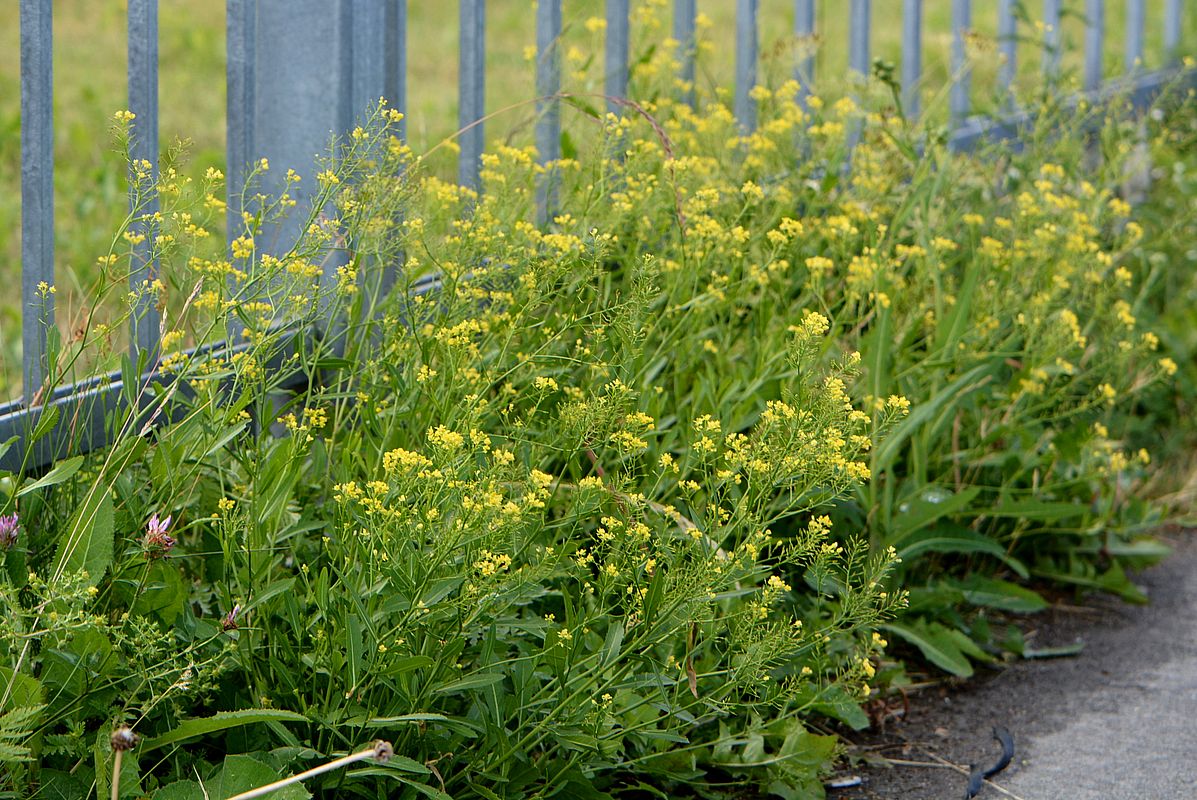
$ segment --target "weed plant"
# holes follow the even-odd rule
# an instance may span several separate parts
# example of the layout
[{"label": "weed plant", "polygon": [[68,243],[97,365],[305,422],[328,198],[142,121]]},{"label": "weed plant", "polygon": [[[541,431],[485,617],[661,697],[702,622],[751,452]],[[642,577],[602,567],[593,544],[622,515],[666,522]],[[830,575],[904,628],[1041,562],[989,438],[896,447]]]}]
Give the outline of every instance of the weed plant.
[{"label": "weed plant", "polygon": [[[746,784],[785,797],[818,797],[836,742],[820,719],[860,726],[889,633],[913,644],[941,668],[964,675],[1000,641],[977,610],[1033,611],[1045,601],[1012,579],[1041,578],[1135,595],[1122,569],[1159,553],[1141,534],[1155,511],[1132,490],[1151,459],[1121,442],[1136,410],[1178,368],[1140,321],[1142,229],[1119,191],[1133,165],[1138,125],[1118,109],[1042,104],[1021,150],[955,155],[940,129],[910,125],[878,82],[857,99],[799,98],[796,84],[756,90],[762,124],[750,134],[715,100],[691,109],[649,73],[624,116],[592,117],[594,152],[540,166],[530,148],[498,147],[484,158],[481,194],[436,179],[391,131],[399,115],[380,105],[313,176],[287,175],[318,187],[311,210],[257,192],[262,161],[239,198],[244,211],[229,253],[207,231],[223,207],[216,170],[200,182],[134,164],[135,189],[163,198],[158,217],[132,212],[102,259],[95,297],[124,292],[134,246],[152,245],[162,274],[123,298],[131,316],[150,303],[162,313],[161,356],[133,365],[98,323],[51,347],[51,385],[65,381],[85,363],[123,363],[123,403],[108,416],[112,448],[61,462],[45,474],[6,476],[0,652],[0,779],[13,796],[109,794],[112,731],[126,724],[141,740],[121,757],[120,797],[223,797],[385,737],[396,749],[388,763],[326,775],[289,795],[477,797],[606,796],[644,792],[736,793]],[[535,183],[558,178],[560,205],[548,226],[534,224]],[[133,118],[117,115],[118,136],[127,141]]]}]

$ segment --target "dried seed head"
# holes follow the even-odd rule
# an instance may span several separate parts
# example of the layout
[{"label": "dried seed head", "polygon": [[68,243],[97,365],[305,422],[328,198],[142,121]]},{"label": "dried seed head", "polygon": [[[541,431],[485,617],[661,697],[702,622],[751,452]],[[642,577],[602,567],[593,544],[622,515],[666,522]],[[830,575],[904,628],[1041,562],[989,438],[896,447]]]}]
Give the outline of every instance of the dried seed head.
[{"label": "dried seed head", "polygon": [[110,740],[113,751],[127,751],[132,749],[137,745],[139,738],[128,725],[122,725],[113,732]]},{"label": "dried seed head", "polygon": [[386,763],[394,753],[392,743],[382,740],[377,740],[374,744],[374,759],[378,764]]}]

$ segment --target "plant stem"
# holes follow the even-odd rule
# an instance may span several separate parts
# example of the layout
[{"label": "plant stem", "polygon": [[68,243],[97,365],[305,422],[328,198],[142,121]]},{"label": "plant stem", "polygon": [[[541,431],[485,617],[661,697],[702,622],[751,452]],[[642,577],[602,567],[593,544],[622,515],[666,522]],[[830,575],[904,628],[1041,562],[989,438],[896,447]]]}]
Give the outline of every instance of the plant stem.
[{"label": "plant stem", "polygon": [[119,786],[123,754],[124,750],[118,749],[114,752],[113,771],[113,775],[111,783],[111,800],[119,800]]},{"label": "plant stem", "polygon": [[369,747],[358,752],[337,759],[309,770],[275,782],[235,795],[227,800],[247,800],[265,795],[287,786],[295,784],[312,777],[344,767],[362,760],[373,759],[383,764],[389,757],[392,751],[391,744],[380,740]]}]

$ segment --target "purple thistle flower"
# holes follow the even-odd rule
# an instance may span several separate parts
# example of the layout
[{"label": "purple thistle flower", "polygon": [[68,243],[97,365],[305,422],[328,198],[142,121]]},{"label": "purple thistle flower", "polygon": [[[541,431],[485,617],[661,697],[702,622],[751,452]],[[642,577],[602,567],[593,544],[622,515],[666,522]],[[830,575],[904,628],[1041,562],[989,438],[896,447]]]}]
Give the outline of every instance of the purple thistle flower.
[{"label": "purple thistle flower", "polygon": [[19,534],[19,518],[17,512],[7,516],[0,516],[0,548],[7,550],[11,548],[16,542]]},{"label": "purple thistle flower", "polygon": [[162,521],[156,512],[151,517],[147,524],[147,531],[144,541],[144,547],[151,558],[163,558],[167,556],[177,541],[167,533],[172,520],[172,516],[168,516]]},{"label": "purple thistle flower", "polygon": [[236,619],[241,609],[240,604],[235,604],[231,611],[223,617],[221,624],[222,630],[228,632],[226,631],[236,630],[238,626]]}]

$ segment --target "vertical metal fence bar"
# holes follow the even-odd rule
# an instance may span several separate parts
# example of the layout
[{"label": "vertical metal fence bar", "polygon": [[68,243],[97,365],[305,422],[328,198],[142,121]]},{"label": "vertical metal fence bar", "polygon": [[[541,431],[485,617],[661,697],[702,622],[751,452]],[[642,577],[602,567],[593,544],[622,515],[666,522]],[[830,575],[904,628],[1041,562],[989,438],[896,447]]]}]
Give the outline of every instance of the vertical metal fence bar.
[{"label": "vertical metal fence bar", "polygon": [[1012,96],[1017,70],[1017,20],[1015,14],[1015,0],[1000,0],[998,15],[998,42],[1002,60],[999,72],[999,82],[1004,93],[1008,96]]},{"label": "vertical metal fence bar", "polygon": [[923,0],[904,0],[902,50],[902,98],[905,114],[910,118],[918,117],[920,104],[920,83],[922,71],[922,42]]},{"label": "vertical metal fence bar", "polygon": [[606,16],[605,49],[605,75],[604,90],[607,97],[607,111],[620,116],[624,109],[618,101],[627,97],[629,69],[629,0],[606,0],[605,6]]},{"label": "vertical metal fence bar", "polygon": [[473,189],[480,188],[480,160],[484,144],[484,124],[482,120],[485,114],[485,0],[460,0],[459,85],[459,128],[464,130],[460,137],[458,180],[461,185]]},{"label": "vertical metal fence bar", "polygon": [[1163,31],[1165,56],[1169,63],[1174,63],[1178,58],[1182,21],[1182,6],[1183,0],[1167,0],[1165,11]]},{"label": "vertical metal fence bar", "polygon": [[696,52],[696,0],[675,0],[673,16],[673,38],[678,44],[678,56],[680,63],[680,79],[687,84],[687,89],[681,93],[681,99],[693,107],[697,99],[694,84],[696,76],[695,58]]},{"label": "vertical metal fence bar", "polygon": [[736,11],[735,85],[734,112],[739,123],[745,130],[752,131],[756,126],[756,103],[752,96],[752,91],[757,81],[758,37],[758,0],[737,0]]},{"label": "vertical metal fence bar", "polygon": [[1142,65],[1145,22],[1145,5],[1143,0],[1127,0],[1126,9],[1125,43],[1124,66],[1126,72],[1130,73],[1138,70]]},{"label": "vertical metal fence bar", "polygon": [[[254,126],[256,102],[255,81],[256,45],[256,0],[228,0],[226,8],[226,82],[227,86],[226,193],[226,237],[229,242],[241,235],[244,225],[242,216],[241,193],[249,173],[249,167],[255,148]],[[244,328],[235,315],[230,315],[227,334],[231,343],[239,338]],[[230,278],[230,291],[238,290],[234,279]]]},{"label": "vertical metal fence bar", "polygon": [[[387,5],[385,23],[383,94],[392,108],[406,114],[407,110],[407,0],[395,0]],[[383,265],[379,288],[381,296],[385,296],[397,282],[399,270],[404,260],[404,254],[400,253],[395,262]],[[406,118],[392,124],[394,132],[401,140],[406,141]]]},{"label": "vertical metal fence bar", "polygon": [[[407,0],[395,0],[394,4],[388,4],[388,14],[386,24],[384,95],[393,108],[406,114],[407,108]],[[402,140],[406,140],[406,117],[395,124],[395,132]]]},{"label": "vertical metal fence bar", "polygon": [[967,116],[970,108],[970,93],[971,79],[965,48],[965,37],[971,27],[971,0],[953,0],[952,13],[951,80],[949,103],[951,118],[957,124]]},{"label": "vertical metal fence bar", "polygon": [[1088,92],[1094,92],[1101,87],[1105,23],[1105,0],[1087,0],[1086,11],[1086,20],[1083,89]]},{"label": "vertical metal fence bar", "polygon": [[365,116],[384,94],[386,82],[387,7],[390,3],[372,2],[351,5],[353,15],[350,33],[352,45],[351,52],[345,55],[351,60],[346,65],[351,76],[351,112],[347,124],[351,125],[360,120],[364,120]]},{"label": "vertical metal fence bar", "polygon": [[799,84],[799,100],[805,109],[807,97],[813,92],[815,76],[815,48],[813,42],[816,29],[815,0],[795,0],[795,36],[804,41],[798,46],[802,48],[796,69],[795,78]]},{"label": "vertical metal fence bar", "polygon": [[46,332],[54,323],[54,299],[46,287],[54,286],[54,227],[52,77],[52,4],[41,0],[22,0],[20,8],[21,212],[21,305],[23,360],[23,395],[26,406],[33,404],[47,377],[46,352]]},{"label": "vertical metal fence bar", "polygon": [[863,78],[867,78],[870,73],[870,62],[871,0],[851,0],[850,14],[849,51],[849,68]]},{"label": "vertical metal fence bar", "polygon": [[536,188],[537,218],[543,226],[555,215],[560,177],[558,168],[552,165],[561,158],[560,135],[560,101],[559,97],[561,76],[560,40],[562,28],[562,0],[539,0],[536,13],[537,62],[536,66],[537,118],[535,136],[539,162],[549,166],[538,178]]},{"label": "vertical metal fence bar", "polygon": [[1061,0],[1044,0],[1043,7],[1043,15],[1044,33],[1042,69],[1047,78],[1055,78],[1059,76],[1061,54],[1060,50],[1062,41],[1060,32],[1061,12]]},{"label": "vertical metal fence bar", "polygon": [[[394,10],[391,2],[372,2],[348,5],[349,15],[347,35],[350,46],[340,54],[342,72],[348,76],[350,105],[343,122],[343,131],[365,123],[385,95],[389,79],[387,71],[388,18]],[[392,262],[381,262],[374,258],[362,258],[358,269],[357,283],[371,303],[378,302],[395,280],[396,265]]]},{"label": "vertical metal fence bar", "polygon": [[128,63],[127,68],[129,109],[136,116],[130,124],[130,154],[133,164],[130,180],[130,202],[134,217],[133,230],[144,239],[133,247],[129,284],[136,299],[130,318],[131,354],[134,366],[142,356],[151,369],[158,356],[160,318],[155,295],[150,286],[158,277],[159,264],[155,255],[155,240],[160,227],[150,218],[160,210],[156,186],[158,171],[158,0],[128,0]]}]

